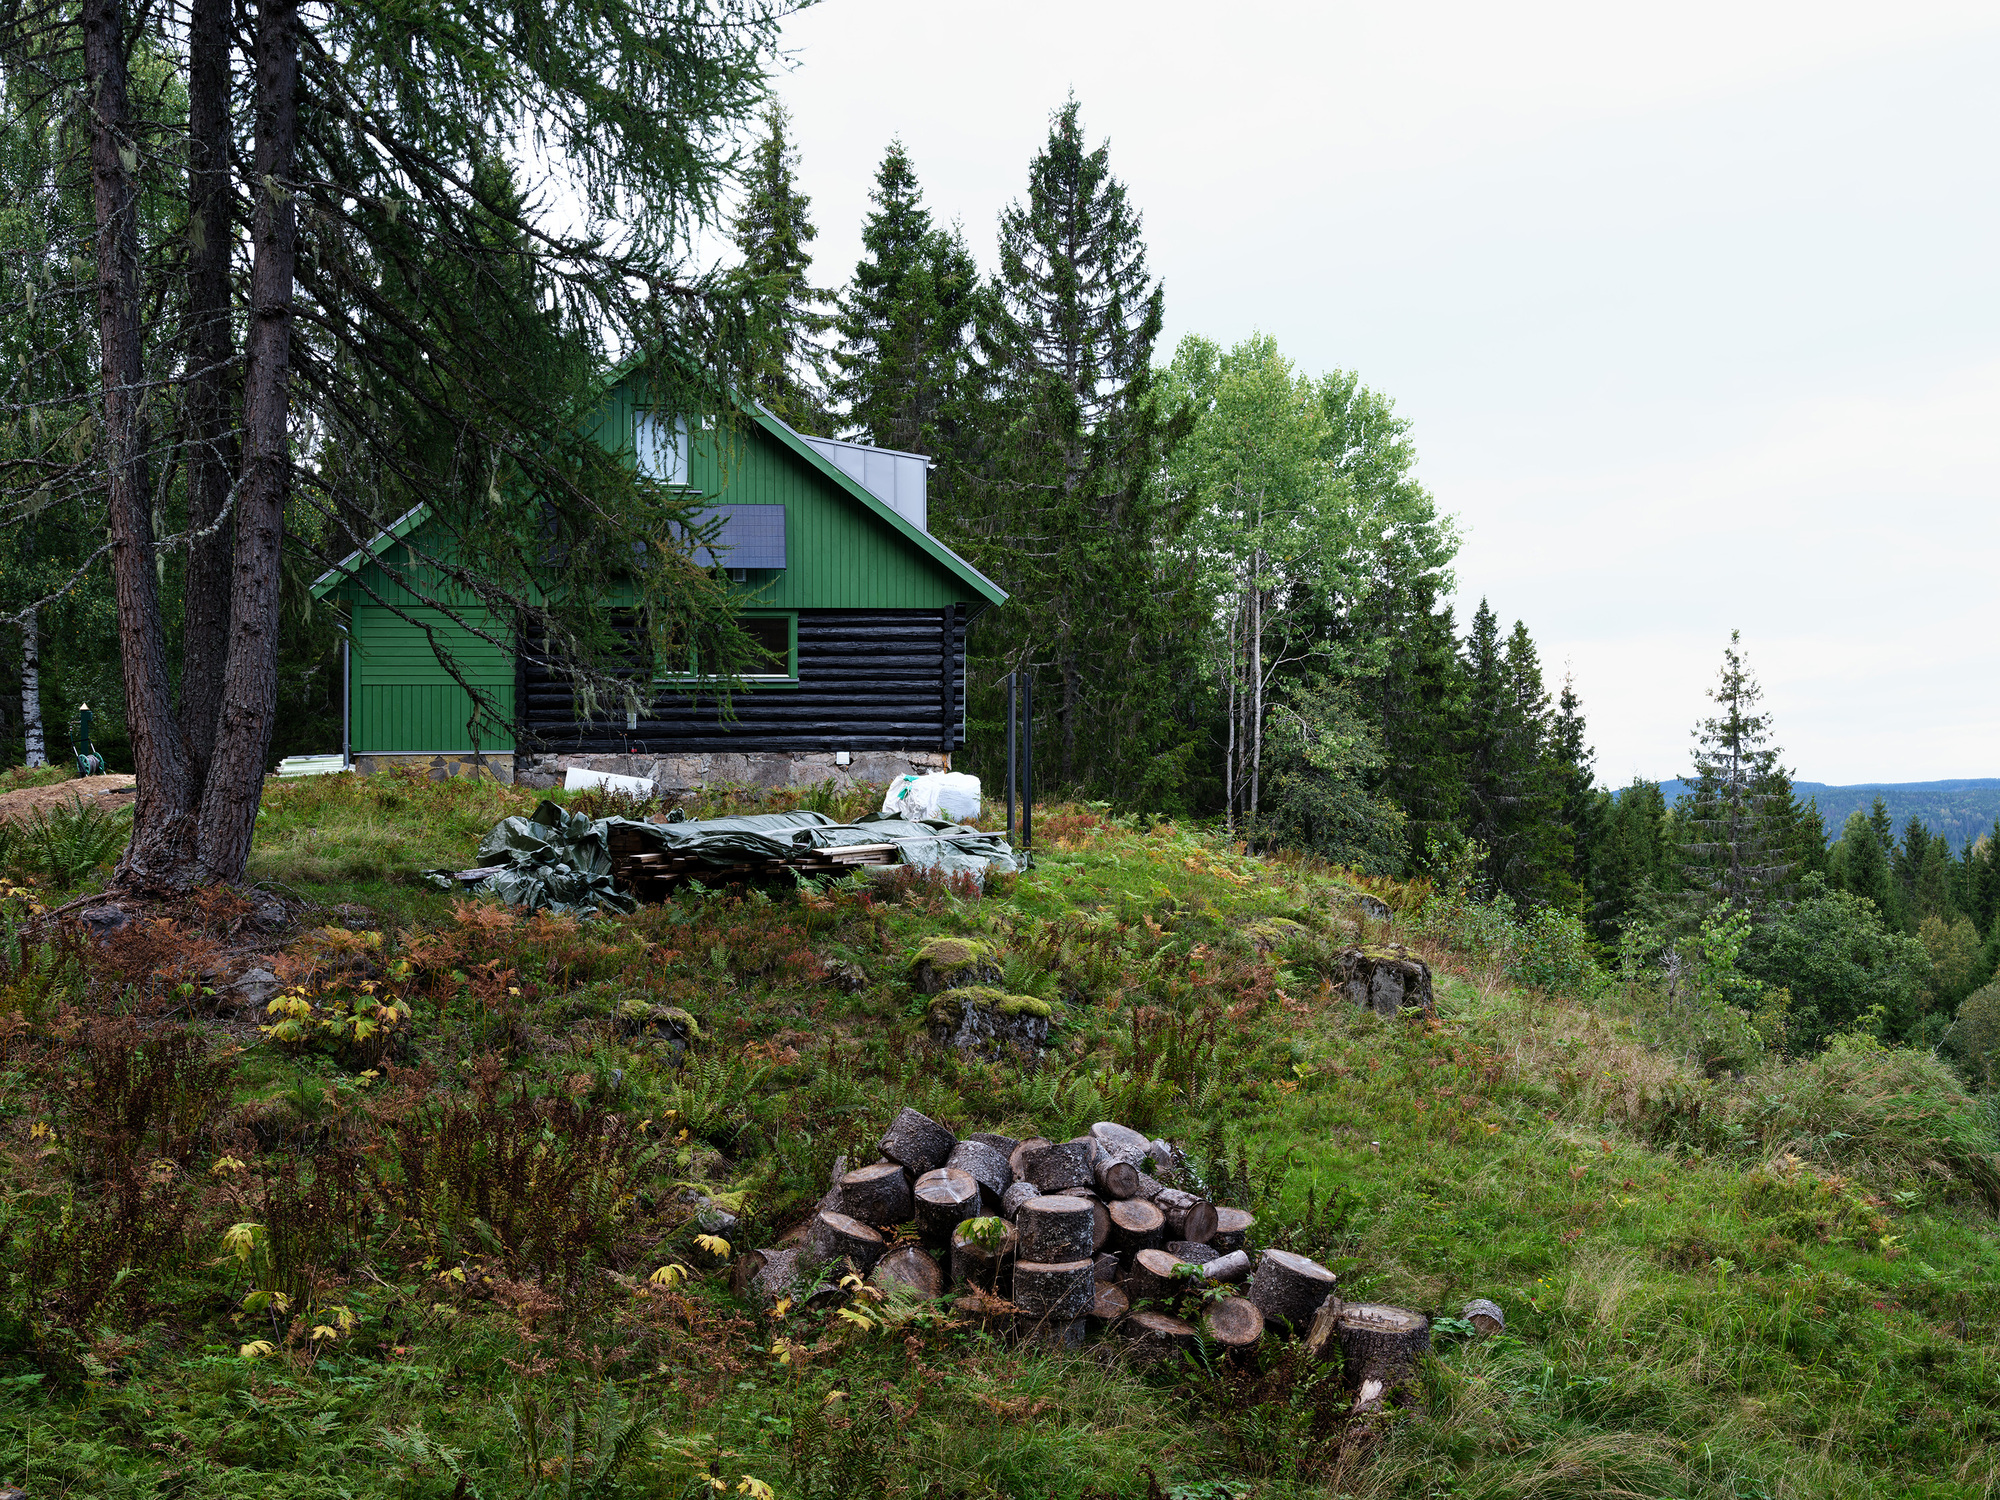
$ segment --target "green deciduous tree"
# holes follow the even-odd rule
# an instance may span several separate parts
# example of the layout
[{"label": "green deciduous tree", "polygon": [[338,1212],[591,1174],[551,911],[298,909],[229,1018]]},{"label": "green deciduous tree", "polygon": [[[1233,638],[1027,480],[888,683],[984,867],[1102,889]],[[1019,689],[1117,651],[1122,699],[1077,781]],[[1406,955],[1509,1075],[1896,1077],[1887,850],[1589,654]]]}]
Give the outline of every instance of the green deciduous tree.
[{"label": "green deciduous tree", "polygon": [[1787,1043],[1795,1050],[1812,1050],[1836,1033],[1866,1025],[1890,1040],[1917,1040],[1922,1034],[1932,959],[1920,943],[1888,928],[1872,903],[1843,890],[1832,889],[1817,875],[1803,880],[1800,900],[1790,908],[1769,911],[1751,932],[1740,967],[1765,985],[1787,987],[1792,997]]}]

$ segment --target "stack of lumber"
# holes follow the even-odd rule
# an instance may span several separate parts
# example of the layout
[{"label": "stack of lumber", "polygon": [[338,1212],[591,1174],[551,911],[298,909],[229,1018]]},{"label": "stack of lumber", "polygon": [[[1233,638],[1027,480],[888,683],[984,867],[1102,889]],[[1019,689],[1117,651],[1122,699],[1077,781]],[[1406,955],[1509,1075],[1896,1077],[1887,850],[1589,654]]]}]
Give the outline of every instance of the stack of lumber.
[{"label": "stack of lumber", "polygon": [[691,878],[709,881],[793,872],[807,876],[842,875],[859,866],[895,864],[899,859],[897,843],[889,842],[819,848],[801,844],[763,854],[737,852],[729,863],[717,863],[694,848],[663,852],[635,826],[612,824],[609,835],[614,885],[639,897],[658,896],[677,881]]},{"label": "stack of lumber", "polygon": [[[1377,1401],[1384,1386],[1407,1378],[1430,1343],[1428,1317],[1374,1304],[1344,1305],[1335,1291],[1335,1275],[1308,1257],[1272,1247],[1257,1254],[1248,1243],[1256,1222],[1248,1212],[1209,1201],[1173,1146],[1113,1122],[1099,1122],[1084,1135],[1063,1142],[981,1133],[960,1137],[915,1109],[904,1108],[878,1142],[881,1160],[840,1174],[805,1231],[806,1242],[835,1280],[843,1263],[879,1283],[897,1282],[931,1297],[955,1290],[957,1314],[984,1326],[1064,1347],[1081,1344],[1093,1331],[1121,1336],[1134,1358],[1159,1359],[1207,1340],[1225,1352],[1248,1351],[1269,1335],[1302,1337],[1312,1357],[1344,1360],[1351,1388]],[[788,1280],[797,1251],[753,1251],[737,1269],[737,1289],[771,1304],[798,1291]]]}]

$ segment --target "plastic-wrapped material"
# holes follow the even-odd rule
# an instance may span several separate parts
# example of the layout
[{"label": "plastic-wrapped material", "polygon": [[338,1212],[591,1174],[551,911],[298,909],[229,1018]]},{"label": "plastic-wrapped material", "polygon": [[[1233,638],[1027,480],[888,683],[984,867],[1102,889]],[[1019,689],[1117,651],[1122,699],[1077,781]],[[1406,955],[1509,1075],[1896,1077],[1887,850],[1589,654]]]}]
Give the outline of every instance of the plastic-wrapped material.
[{"label": "plastic-wrapped material", "polygon": [[468,885],[467,872],[433,871],[426,876],[434,886],[497,896],[508,904],[585,915],[599,908],[623,913],[636,910],[636,899],[614,888],[607,822],[568,812],[552,801],[544,800],[530,819],[518,816],[502,819],[478,845],[479,864],[492,872]]},{"label": "plastic-wrapped material", "polygon": [[956,771],[919,774],[911,773],[897,778],[888,788],[881,811],[881,817],[966,822],[978,816],[981,805],[981,786],[978,777]]}]

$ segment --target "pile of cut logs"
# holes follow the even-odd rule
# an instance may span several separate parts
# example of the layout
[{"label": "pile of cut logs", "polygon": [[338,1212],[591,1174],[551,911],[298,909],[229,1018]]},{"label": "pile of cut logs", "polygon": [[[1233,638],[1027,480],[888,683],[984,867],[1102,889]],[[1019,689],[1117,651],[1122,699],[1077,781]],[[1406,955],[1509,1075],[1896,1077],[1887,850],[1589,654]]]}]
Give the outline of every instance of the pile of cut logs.
[{"label": "pile of cut logs", "polygon": [[[1366,1397],[1409,1373],[1430,1342],[1429,1318],[1400,1308],[1340,1302],[1333,1273],[1306,1256],[1276,1249],[1250,1250],[1251,1214],[1211,1202],[1195,1190],[1176,1148],[1114,1122],[1100,1122],[1085,1135],[1062,1142],[980,1133],[960,1138],[918,1111],[904,1108],[878,1143],[883,1160],[840,1175],[805,1233],[810,1252],[829,1267],[845,1262],[877,1283],[899,1282],[932,1297],[956,1288],[960,1316],[1062,1346],[1080,1345],[1092,1328],[1116,1331],[1143,1357],[1195,1346],[1203,1333],[1224,1351],[1248,1350],[1273,1329],[1303,1335],[1316,1358],[1341,1353],[1348,1385]],[[736,1290],[767,1302],[815,1295],[796,1249],[753,1251],[736,1268]]]},{"label": "pile of cut logs", "polygon": [[609,847],[615,888],[643,897],[659,897],[677,881],[695,877],[706,882],[749,875],[773,875],[791,871],[806,875],[843,875],[860,866],[891,865],[899,862],[899,845],[892,842],[819,848],[802,845],[782,856],[763,857],[740,851],[729,864],[716,864],[693,851],[664,851],[648,841],[643,833],[627,826],[615,826],[610,830]]}]

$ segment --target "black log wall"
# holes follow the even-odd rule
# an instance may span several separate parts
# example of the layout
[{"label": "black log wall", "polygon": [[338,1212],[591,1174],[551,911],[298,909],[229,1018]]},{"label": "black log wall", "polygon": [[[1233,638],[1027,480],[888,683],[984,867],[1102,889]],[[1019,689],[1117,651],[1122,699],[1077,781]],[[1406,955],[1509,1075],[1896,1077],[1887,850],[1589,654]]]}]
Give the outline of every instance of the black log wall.
[{"label": "black log wall", "polygon": [[962,606],[942,611],[800,611],[798,617],[798,681],[796,685],[745,688],[733,694],[727,718],[714,698],[663,690],[634,728],[622,716],[579,722],[570,684],[527,651],[521,652],[517,691],[522,748],[561,754],[670,754],[683,751],[953,750],[963,745],[964,669],[967,611]]}]

